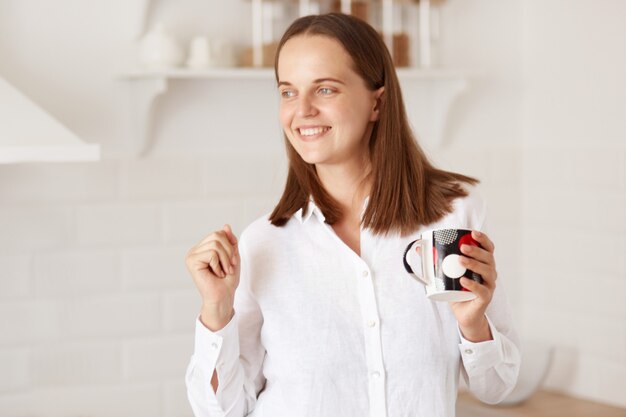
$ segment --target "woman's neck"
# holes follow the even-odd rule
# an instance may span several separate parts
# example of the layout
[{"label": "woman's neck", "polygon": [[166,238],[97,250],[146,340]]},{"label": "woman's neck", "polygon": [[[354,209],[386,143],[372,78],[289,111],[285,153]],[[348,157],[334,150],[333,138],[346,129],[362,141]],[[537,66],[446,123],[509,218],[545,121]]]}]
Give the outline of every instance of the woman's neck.
[{"label": "woman's neck", "polygon": [[344,165],[338,166],[316,166],[317,173],[321,183],[324,188],[330,195],[335,200],[339,203],[345,215],[349,218],[355,218],[359,220],[364,200],[369,194],[371,187],[371,179],[367,177],[371,170],[369,162],[361,164],[355,164],[351,166]]}]

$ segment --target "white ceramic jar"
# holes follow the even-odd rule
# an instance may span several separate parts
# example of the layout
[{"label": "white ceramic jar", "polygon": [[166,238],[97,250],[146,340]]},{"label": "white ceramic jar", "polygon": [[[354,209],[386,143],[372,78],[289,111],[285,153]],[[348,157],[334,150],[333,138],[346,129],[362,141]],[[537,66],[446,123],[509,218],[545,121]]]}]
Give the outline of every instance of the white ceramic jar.
[{"label": "white ceramic jar", "polygon": [[141,39],[139,43],[139,56],[141,64],[148,69],[166,69],[180,66],[184,58],[184,52],[174,37],[167,32],[161,23],[157,23],[154,28],[145,34]]}]

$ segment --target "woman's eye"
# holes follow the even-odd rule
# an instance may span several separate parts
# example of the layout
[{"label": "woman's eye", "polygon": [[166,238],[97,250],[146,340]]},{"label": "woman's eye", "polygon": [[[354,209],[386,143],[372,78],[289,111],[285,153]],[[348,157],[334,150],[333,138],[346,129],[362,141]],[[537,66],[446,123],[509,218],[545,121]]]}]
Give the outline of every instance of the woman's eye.
[{"label": "woman's eye", "polygon": [[290,98],[294,96],[294,92],[291,90],[284,90],[280,92],[281,97],[286,98]]},{"label": "woman's eye", "polygon": [[333,90],[330,88],[323,87],[318,90],[322,95],[328,95],[333,93]]}]

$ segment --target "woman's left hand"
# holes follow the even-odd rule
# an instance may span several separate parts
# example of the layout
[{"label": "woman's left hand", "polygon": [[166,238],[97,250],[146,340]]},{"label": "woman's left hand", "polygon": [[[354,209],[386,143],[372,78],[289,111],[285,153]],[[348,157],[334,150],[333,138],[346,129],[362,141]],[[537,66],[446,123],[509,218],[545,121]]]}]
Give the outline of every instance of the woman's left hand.
[{"label": "woman's left hand", "polygon": [[472,342],[490,341],[492,337],[485,314],[486,309],[491,301],[496,286],[497,274],[494,255],[494,244],[484,233],[473,231],[472,236],[482,247],[467,245],[462,245],[461,252],[466,256],[461,256],[461,262],[463,266],[481,275],[483,279],[482,284],[462,276],[460,284],[464,287],[478,296],[473,300],[462,302],[452,302],[451,307],[464,338]]}]

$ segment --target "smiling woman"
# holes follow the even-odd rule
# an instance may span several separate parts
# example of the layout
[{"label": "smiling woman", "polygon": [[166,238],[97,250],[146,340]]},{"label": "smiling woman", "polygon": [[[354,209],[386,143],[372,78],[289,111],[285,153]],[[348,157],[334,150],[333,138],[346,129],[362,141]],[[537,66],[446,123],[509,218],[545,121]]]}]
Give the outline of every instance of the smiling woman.
[{"label": "smiling woman", "polygon": [[[473,189],[476,179],[435,168],[417,144],[408,124],[393,61],[378,33],[365,22],[348,15],[328,14],[299,18],[287,30],[279,44],[275,67],[281,120],[289,161],[289,172],[283,195],[272,213],[251,223],[237,240],[229,225],[210,234],[188,252],[186,264],[202,297],[201,313],[196,323],[196,348],[187,372],[188,397],[196,416],[331,416],[354,417],[413,416],[454,417],[458,378],[461,372],[475,396],[491,404],[502,400],[513,388],[519,369],[519,353],[504,293],[497,287],[494,245],[485,232],[485,205]],[[460,261],[484,278],[480,283],[461,277],[463,287],[477,296],[469,302],[437,303],[425,297],[424,288],[403,269],[404,248],[426,229],[457,229],[470,229],[478,245],[461,247]]]}]

